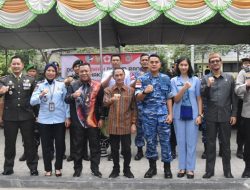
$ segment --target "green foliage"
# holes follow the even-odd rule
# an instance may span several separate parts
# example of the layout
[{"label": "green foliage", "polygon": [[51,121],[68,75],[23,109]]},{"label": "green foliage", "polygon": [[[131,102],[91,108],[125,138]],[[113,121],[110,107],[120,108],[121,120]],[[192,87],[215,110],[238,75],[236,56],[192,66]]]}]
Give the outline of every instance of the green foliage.
[{"label": "green foliage", "polygon": [[[36,54],[36,50],[8,50],[6,55],[6,52],[5,50],[0,50],[0,76],[4,76],[4,75],[8,74],[10,59],[15,55],[20,55],[23,59],[25,65],[28,65],[29,63],[33,63],[33,59],[34,59],[37,53]],[[6,57],[7,55],[7,60],[6,62]]]},{"label": "green foliage", "polygon": [[[167,73],[176,59],[180,57],[191,57],[191,50],[190,45],[125,45],[127,46],[118,48],[113,46],[114,47],[103,47],[103,53],[126,53],[124,52],[142,53],[142,52],[150,54],[155,53],[159,55],[161,59],[162,63],[162,67],[161,72]],[[0,75],[6,75],[8,70],[10,59],[13,56],[17,54],[23,57],[25,65],[32,63],[39,67],[43,67],[45,63],[49,62],[52,54],[57,53],[63,52],[72,53],[91,53],[96,54],[100,53],[99,48],[88,47],[80,48],[69,49],[65,48],[61,49],[31,50],[7,50],[7,63],[6,61],[5,50],[0,50]],[[205,60],[205,56],[212,52],[217,52],[225,56],[228,52],[233,51],[238,53],[238,55],[247,56],[250,50],[250,45],[240,44],[235,46],[225,45],[195,45],[194,48],[195,61],[199,60],[203,63],[207,63],[207,60]],[[36,55],[40,55],[41,59],[37,60],[35,59],[40,56]]]},{"label": "green foliage", "polygon": [[5,57],[3,51],[0,51],[0,76],[4,76],[6,73],[7,68],[5,62]]},{"label": "green foliage", "polygon": [[173,52],[173,55],[171,57],[174,61],[181,57],[190,57],[191,53],[191,49],[190,46],[184,45],[171,45],[171,48]]}]

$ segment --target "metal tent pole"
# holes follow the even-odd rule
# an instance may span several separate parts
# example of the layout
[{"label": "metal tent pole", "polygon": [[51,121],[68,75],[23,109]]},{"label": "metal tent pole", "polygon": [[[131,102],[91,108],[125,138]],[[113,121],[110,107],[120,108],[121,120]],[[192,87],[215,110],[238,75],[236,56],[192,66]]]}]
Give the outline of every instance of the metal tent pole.
[{"label": "metal tent pole", "polygon": [[103,54],[102,50],[103,52],[102,47],[102,23],[100,19],[99,22],[99,41],[100,55],[100,68],[101,76],[102,78],[103,70]]},{"label": "metal tent pole", "polygon": [[193,69],[194,70],[195,70],[194,63],[194,45],[191,45],[191,65]]}]

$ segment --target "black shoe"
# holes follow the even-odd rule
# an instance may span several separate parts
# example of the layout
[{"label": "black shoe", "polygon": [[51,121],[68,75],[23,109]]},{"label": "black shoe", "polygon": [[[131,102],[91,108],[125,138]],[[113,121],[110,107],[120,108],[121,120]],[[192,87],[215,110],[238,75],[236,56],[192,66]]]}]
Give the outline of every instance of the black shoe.
[{"label": "black shoe", "polygon": [[243,159],[243,153],[242,149],[237,149],[236,155],[239,159]]},{"label": "black shoe", "polygon": [[151,178],[155,175],[157,174],[157,169],[156,168],[152,168],[150,167],[146,173],[145,172],[144,178]]},{"label": "black shoe", "polygon": [[206,159],[207,157],[206,152],[204,151],[201,157],[202,159]]},{"label": "black shoe", "polygon": [[82,172],[82,169],[76,169],[73,175],[73,177],[80,177]]},{"label": "black shoe", "polygon": [[90,161],[90,157],[87,155],[85,155],[81,158],[86,161]]},{"label": "black shoe", "polygon": [[172,174],[171,170],[167,171],[164,172],[164,177],[167,179],[171,179],[173,177]]},{"label": "black shoe", "polygon": [[124,176],[128,178],[134,178],[134,176],[130,169],[126,169],[128,170],[124,171]]},{"label": "black shoe", "polygon": [[70,156],[68,156],[67,161],[69,162],[73,161],[73,158]]},{"label": "black shoe", "polygon": [[98,170],[92,170],[92,175],[93,175],[100,178],[102,177],[102,173]]},{"label": "black shoe", "polygon": [[31,170],[30,173],[31,176],[38,176],[39,174],[37,170],[35,169],[36,170]]},{"label": "black shoe", "polygon": [[203,176],[203,178],[209,179],[210,178],[215,175],[213,174],[215,173],[210,172],[206,172]]},{"label": "black shoe", "polygon": [[187,179],[193,179],[194,177],[194,173],[193,172],[191,173],[192,172],[185,174],[187,175]]},{"label": "black shoe", "polygon": [[111,154],[109,154],[107,159],[108,161],[112,161],[113,159]]},{"label": "black shoe", "polygon": [[63,160],[65,160],[67,158],[65,154],[63,156]]},{"label": "black shoe", "polygon": [[62,173],[56,173],[55,176],[57,177],[61,177],[62,175]]},{"label": "black shoe", "polygon": [[[187,171],[181,170],[180,170],[177,175],[178,178],[181,178],[185,176],[186,172]],[[182,172],[183,171],[185,172]]]},{"label": "black shoe", "polygon": [[234,178],[231,172],[227,172],[225,173],[224,174],[225,178]]},{"label": "black shoe", "polygon": [[119,172],[118,171],[112,170],[111,175],[110,173],[109,178],[115,178],[119,176]]},{"label": "black shoe", "polygon": [[165,162],[164,165],[164,174],[166,175],[164,175],[166,179],[169,179],[173,177],[172,174],[171,170],[171,166],[170,163]]},{"label": "black shoe", "polygon": [[245,169],[241,177],[244,178],[250,178],[250,170],[247,170]]},{"label": "black shoe", "polygon": [[6,170],[2,172],[2,175],[11,175],[15,172],[12,170]]},{"label": "black shoe", "polygon": [[144,156],[142,151],[138,151],[137,154],[136,154],[134,159],[137,160],[137,161],[142,159],[143,157]]},{"label": "black shoe", "polygon": [[62,174],[61,170],[55,170],[55,176],[57,177],[61,177],[62,175]]},{"label": "black shoe", "polygon": [[19,161],[26,161],[26,157],[24,153],[23,153],[21,157],[20,156]]}]

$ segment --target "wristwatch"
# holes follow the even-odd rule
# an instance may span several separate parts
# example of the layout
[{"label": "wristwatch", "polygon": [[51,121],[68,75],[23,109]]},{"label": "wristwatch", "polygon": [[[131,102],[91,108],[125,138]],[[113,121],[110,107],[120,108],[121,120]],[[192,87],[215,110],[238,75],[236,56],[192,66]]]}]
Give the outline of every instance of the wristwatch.
[{"label": "wristwatch", "polygon": [[202,118],[205,116],[202,114],[197,115],[200,116]]}]

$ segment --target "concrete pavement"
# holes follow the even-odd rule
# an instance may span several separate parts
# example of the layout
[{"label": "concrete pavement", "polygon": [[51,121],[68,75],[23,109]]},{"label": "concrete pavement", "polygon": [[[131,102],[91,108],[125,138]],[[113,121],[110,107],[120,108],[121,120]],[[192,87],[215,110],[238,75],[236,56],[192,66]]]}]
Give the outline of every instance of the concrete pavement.
[{"label": "concrete pavement", "polygon": [[[232,167],[232,172],[235,178],[233,179],[225,179],[223,175],[222,164],[221,157],[216,158],[215,176],[208,180],[202,179],[205,169],[205,160],[200,159],[203,149],[203,145],[201,141],[201,136],[200,136],[197,147],[197,162],[195,174],[195,179],[191,180],[184,178],[180,179],[176,177],[178,170],[178,163],[176,158],[173,162],[171,166],[173,174],[173,179],[164,179],[163,164],[159,160],[157,163],[158,175],[151,179],[144,179],[143,177],[148,168],[148,161],[144,158],[139,161],[135,161],[132,157],[131,170],[135,174],[135,179],[128,179],[124,177],[122,171],[117,179],[109,179],[108,177],[112,169],[113,164],[112,161],[107,161],[107,157],[101,158],[100,170],[103,175],[102,180],[91,175],[90,168],[90,163],[86,161],[83,161],[83,172],[80,178],[72,178],[73,170],[73,162],[68,162],[65,160],[63,164],[63,177],[58,178],[53,175],[52,177],[44,177],[44,167],[42,158],[41,147],[39,147],[39,154],[40,158],[38,167],[39,173],[39,177],[30,177],[28,169],[25,162],[20,162],[18,159],[23,152],[23,148],[20,133],[18,136],[16,149],[17,151],[14,169],[14,174],[10,176],[6,176],[0,175],[0,188],[9,188],[14,189],[19,188],[28,189],[26,188],[47,189],[250,189],[250,180],[240,179],[244,168],[244,162],[236,157],[236,131],[232,130],[231,146],[232,154],[232,159],[231,163]],[[0,171],[2,172],[4,157],[4,138],[3,131],[1,128],[0,133]],[[67,131],[66,140],[66,145],[67,147],[66,154],[69,155],[69,135]],[[133,143],[132,153],[133,157],[137,153]],[[123,159],[121,157],[121,172]]]}]

